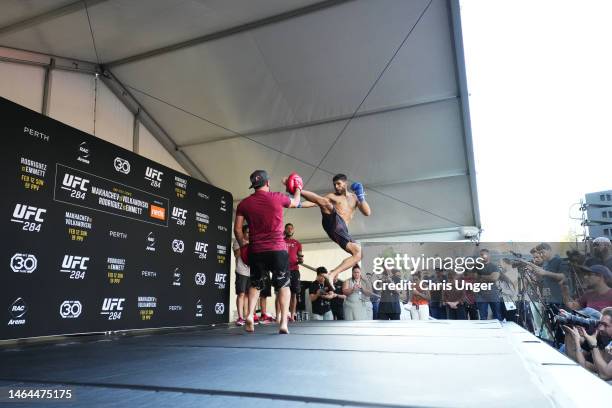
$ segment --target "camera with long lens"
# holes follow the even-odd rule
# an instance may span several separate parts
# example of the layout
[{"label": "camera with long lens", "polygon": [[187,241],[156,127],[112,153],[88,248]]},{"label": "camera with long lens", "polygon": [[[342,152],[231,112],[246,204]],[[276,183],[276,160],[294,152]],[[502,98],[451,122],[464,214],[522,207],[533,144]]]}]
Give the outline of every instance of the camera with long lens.
[{"label": "camera with long lens", "polygon": [[574,326],[580,326],[585,328],[589,333],[595,330],[599,323],[598,319],[584,317],[576,315],[568,314],[570,315],[559,315],[555,316],[555,322],[561,325]]}]

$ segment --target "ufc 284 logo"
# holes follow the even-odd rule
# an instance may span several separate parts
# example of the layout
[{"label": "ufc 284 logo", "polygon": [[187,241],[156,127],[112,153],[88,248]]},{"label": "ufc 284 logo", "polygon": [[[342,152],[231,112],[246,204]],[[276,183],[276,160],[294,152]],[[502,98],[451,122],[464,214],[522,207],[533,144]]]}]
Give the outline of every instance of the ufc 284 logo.
[{"label": "ufc 284 logo", "polygon": [[160,171],[152,168],[151,167],[147,167],[145,173],[145,179],[149,181],[152,187],[160,188],[161,186],[163,172]]},{"label": "ufc 284 logo", "polygon": [[89,180],[84,178],[72,175],[73,174],[66,173],[63,178],[62,184],[61,188],[70,192],[70,197],[85,200],[87,190],[87,186],[90,182]]},{"label": "ufc 284 logo", "polygon": [[40,232],[43,221],[44,223],[43,215],[48,211],[45,209],[36,207],[23,204],[16,204],[11,221],[14,222],[23,224],[22,230],[26,231],[35,232]]},{"label": "ufc 284 logo", "polygon": [[63,259],[60,271],[61,272],[70,274],[70,279],[84,279],[87,269],[87,263],[90,259],[89,257],[85,257],[70,255],[65,255]]},{"label": "ufc 284 logo", "polygon": [[175,220],[177,225],[184,226],[186,223],[187,214],[187,210],[179,208],[180,207],[173,207],[172,212],[171,219]]},{"label": "ufc 284 logo", "polygon": [[123,307],[123,302],[125,302],[125,298],[105,298],[103,302],[101,314],[107,316],[109,320],[120,320],[122,315]]}]

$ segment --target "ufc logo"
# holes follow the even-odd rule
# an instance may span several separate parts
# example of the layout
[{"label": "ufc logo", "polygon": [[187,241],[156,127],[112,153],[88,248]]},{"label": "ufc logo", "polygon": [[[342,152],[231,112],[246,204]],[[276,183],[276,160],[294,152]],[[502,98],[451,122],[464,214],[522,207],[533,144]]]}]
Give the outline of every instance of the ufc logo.
[{"label": "ufc logo", "polygon": [[215,282],[218,283],[226,283],[226,281],[227,275],[225,274],[217,273],[215,277]]},{"label": "ufc logo", "polygon": [[186,219],[187,212],[188,211],[177,207],[173,207],[172,216],[175,218],[184,219],[182,220]]},{"label": "ufc logo", "polygon": [[103,303],[102,310],[105,311],[120,311],[124,310],[122,305],[125,300],[125,298],[105,298]]},{"label": "ufc logo", "polygon": [[87,190],[87,185],[90,181],[86,179],[66,173],[64,176],[62,184],[70,189],[79,189],[86,192]]},{"label": "ufc logo", "polygon": [[62,268],[69,270],[73,270],[77,269],[82,270],[87,270],[86,262],[88,262],[90,258],[88,257],[75,256],[69,255],[65,255],[62,264]]},{"label": "ufc logo", "polygon": [[17,204],[14,210],[13,215],[13,221],[23,220],[28,221],[34,217],[34,221],[41,223],[45,221],[42,217],[42,214],[46,213],[47,210],[45,209],[25,205],[21,204]]},{"label": "ufc logo", "polygon": [[196,242],[195,251],[198,252],[207,252],[207,249],[208,243]]},{"label": "ufc logo", "polygon": [[145,177],[152,180],[156,180],[160,182],[162,181],[161,176],[162,178],[163,172],[154,169],[150,167],[147,167],[146,170]]}]

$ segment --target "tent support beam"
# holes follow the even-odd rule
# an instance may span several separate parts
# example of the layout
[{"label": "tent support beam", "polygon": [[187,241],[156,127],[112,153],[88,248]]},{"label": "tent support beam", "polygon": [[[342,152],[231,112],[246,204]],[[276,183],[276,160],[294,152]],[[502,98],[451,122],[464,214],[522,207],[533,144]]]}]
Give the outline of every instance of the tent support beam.
[{"label": "tent support beam", "polygon": [[86,5],[84,1],[80,0],[61,7],[57,8],[23,20],[16,22],[0,28],[0,36],[32,27],[63,16],[77,12],[85,8],[85,6],[90,7],[100,4],[109,0],[88,0]]},{"label": "tent support beam", "polygon": [[[302,129],[305,128],[327,124],[344,121],[349,119],[354,115],[350,114],[346,114],[340,116],[307,122],[303,122],[291,125],[273,128],[259,130],[228,136],[219,137],[199,142],[187,143],[177,147],[181,149],[229,140],[244,137],[252,137]],[[403,110],[454,100],[458,98],[457,96],[447,96],[425,101],[414,103],[391,106],[379,109],[364,111],[356,113],[353,118],[358,118],[393,112]]]},{"label": "tent support beam", "polygon": [[191,47],[237,34],[288,20],[332,7],[352,0],[326,0],[314,4],[293,10],[223,30],[185,41],[134,55],[106,63],[105,65],[109,68],[132,63],[185,48]]},{"label": "tent support beam", "polygon": [[469,106],[469,94],[467,84],[467,77],[465,65],[465,59],[462,32],[459,0],[450,0],[448,4],[452,30],[452,40],[454,49],[456,78],[459,86],[459,99],[461,111],[461,116],[464,134],[464,149],[468,166],[469,182],[472,203],[474,222],[480,230],[481,224],[477,189],[475,163],[473,141],[471,129],[471,120]]},{"label": "tent support beam", "polygon": [[133,114],[138,116],[138,121],[142,123],[183,168],[192,176],[200,179],[205,182],[210,183],[208,179],[203,173],[184,152],[179,151],[178,147],[172,138],[162,127],[133,96],[111,72],[104,68],[102,68],[103,73],[99,76],[102,80],[117,97]]}]

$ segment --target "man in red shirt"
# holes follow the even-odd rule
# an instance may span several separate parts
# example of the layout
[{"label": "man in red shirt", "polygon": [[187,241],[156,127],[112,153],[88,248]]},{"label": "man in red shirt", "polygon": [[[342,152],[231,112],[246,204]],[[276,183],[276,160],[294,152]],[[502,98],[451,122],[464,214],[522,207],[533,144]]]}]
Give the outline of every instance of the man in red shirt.
[{"label": "man in red shirt", "polygon": [[303,263],[302,244],[293,238],[295,229],[292,223],[286,223],[284,232],[285,240],[289,257],[290,285],[291,298],[290,305],[290,320],[295,320],[297,304],[297,296],[300,292],[300,279],[299,264]]},{"label": "man in red shirt", "polygon": [[251,187],[255,189],[254,193],[240,202],[237,208],[234,226],[234,234],[241,248],[248,244],[242,232],[243,225],[246,221],[249,226],[248,258],[251,275],[251,287],[248,294],[248,314],[245,320],[245,331],[254,332],[254,324],[253,317],[260,291],[264,284],[263,280],[265,275],[272,272],[272,282],[277,290],[281,309],[281,315],[279,333],[284,334],[288,333],[288,320],[290,292],[290,280],[288,267],[289,259],[283,232],[283,208],[297,208],[300,204],[300,188],[296,189],[292,198],[282,193],[270,191],[270,178],[265,170],[257,170],[250,175]]}]

